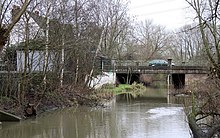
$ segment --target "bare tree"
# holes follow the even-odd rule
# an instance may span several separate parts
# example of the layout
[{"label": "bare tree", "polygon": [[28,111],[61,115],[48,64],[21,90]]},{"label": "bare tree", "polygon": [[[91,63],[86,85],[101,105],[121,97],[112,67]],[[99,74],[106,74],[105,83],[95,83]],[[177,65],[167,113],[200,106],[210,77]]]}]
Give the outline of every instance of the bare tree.
[{"label": "bare tree", "polygon": [[[97,66],[97,59],[101,56],[117,57],[120,53],[125,45],[127,31],[129,22],[126,13],[126,4],[124,5],[121,0],[109,1],[83,0],[61,0],[57,1],[53,0],[48,1],[46,0],[40,2],[36,1],[32,2],[28,10],[14,29],[13,38],[20,38],[17,42],[18,46],[22,46],[18,54],[20,54],[19,63],[17,63],[23,67],[17,69],[21,72],[19,82],[19,93],[17,96],[21,104],[25,103],[25,95],[30,93],[30,90],[36,91],[35,96],[38,94],[42,97],[50,90],[51,91],[61,86],[73,84],[87,86],[88,82],[85,83],[86,75],[91,77],[97,75],[99,70]],[[15,7],[17,12],[21,10],[19,7]],[[8,48],[14,47],[16,45],[12,45]],[[35,63],[39,60],[38,64]],[[34,74],[33,72],[39,72]]]},{"label": "bare tree", "polygon": [[124,46],[125,37],[127,29],[128,23],[126,11],[126,4],[123,4],[121,0],[107,1],[101,1],[103,0],[99,1],[100,2],[94,1],[90,4],[93,8],[93,9],[90,14],[94,15],[92,19],[94,25],[92,26],[96,27],[96,29],[94,28],[92,32],[96,34],[91,40],[95,41],[97,42],[92,44],[93,46],[94,54],[92,58],[92,63],[90,69],[90,70],[86,84],[90,82],[90,78],[95,74],[94,70],[96,67],[97,59],[104,57],[112,58],[114,57],[118,57],[119,54],[120,56],[121,48],[119,48]]},{"label": "bare tree", "polygon": [[102,44],[100,48],[101,52],[105,55],[111,58],[113,58],[111,57],[117,58],[117,55],[119,55],[121,51],[120,52],[121,47],[124,47],[125,45],[125,37],[128,33],[129,21],[129,19],[127,15],[127,6],[126,2],[125,4],[120,0],[116,0],[112,1],[103,1],[102,5],[99,6],[103,6],[103,8],[100,15],[101,19],[102,24],[103,22],[104,30],[104,36]]},{"label": "bare tree", "polygon": [[206,57],[204,51],[204,47],[202,42],[201,35],[197,27],[193,27],[196,25],[186,25],[179,29],[174,35],[174,37],[172,43],[173,46],[172,49],[175,54],[177,59],[182,62],[190,62],[194,64],[194,65],[204,63],[205,65],[205,62],[200,62],[202,61],[200,60],[205,61]]},{"label": "bare tree", "polygon": [[193,102],[192,111],[189,112],[188,116],[189,124],[195,138],[210,138],[215,136],[219,138],[220,123],[219,96],[220,87],[219,89],[220,67],[220,49],[219,44],[220,40],[219,23],[219,10],[220,0],[186,0],[195,12],[198,23],[198,27],[200,32],[202,42],[205,49],[206,54],[209,60],[210,64],[212,68],[211,73],[214,76],[211,79],[201,85],[197,86],[195,90],[194,89],[195,96],[193,96]]},{"label": "bare tree", "polygon": [[220,52],[219,39],[220,41],[219,27],[218,22],[219,24],[219,1],[217,0],[207,0],[203,1],[197,0],[190,0],[192,1],[187,0],[187,1],[191,7],[192,7],[196,14],[196,19],[198,19],[199,27],[198,25],[201,34],[202,42],[205,48],[205,50],[211,65],[213,68],[212,72],[215,76],[219,78],[220,74]]},{"label": "bare tree", "polygon": [[135,32],[133,36],[136,40],[136,46],[137,46],[139,50],[138,55],[144,57],[145,61],[146,60],[153,58],[160,58],[163,52],[164,54],[166,50],[170,44],[170,36],[166,31],[164,27],[157,25],[155,25],[151,22],[153,21],[145,21],[143,24],[143,22],[136,26]]},{"label": "bare tree", "polygon": [[7,42],[8,38],[10,34],[10,33],[15,25],[20,19],[22,15],[23,15],[26,10],[28,6],[32,0],[25,0],[22,5],[21,8],[17,8],[16,6],[13,6],[13,14],[11,18],[11,21],[8,22],[7,15],[7,11],[8,13],[10,6],[11,8],[12,0],[2,0],[0,4],[1,4],[0,15],[0,39],[0,49],[2,50],[4,46]]}]

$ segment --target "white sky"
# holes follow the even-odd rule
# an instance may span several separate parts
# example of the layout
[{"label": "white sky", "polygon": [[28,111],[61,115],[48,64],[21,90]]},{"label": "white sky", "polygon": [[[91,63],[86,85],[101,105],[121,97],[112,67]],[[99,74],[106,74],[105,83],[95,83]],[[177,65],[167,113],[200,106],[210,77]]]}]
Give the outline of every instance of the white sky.
[{"label": "white sky", "polygon": [[189,7],[188,3],[185,2],[185,0],[130,0],[129,8],[130,10],[129,14],[131,15],[135,15],[135,16],[139,22],[139,20],[143,21],[148,20],[152,20],[154,24],[159,24],[163,26],[166,26],[167,29],[169,29],[173,30],[181,27],[185,25],[185,24],[189,24],[192,23],[192,19],[193,15],[190,15],[189,11]]}]

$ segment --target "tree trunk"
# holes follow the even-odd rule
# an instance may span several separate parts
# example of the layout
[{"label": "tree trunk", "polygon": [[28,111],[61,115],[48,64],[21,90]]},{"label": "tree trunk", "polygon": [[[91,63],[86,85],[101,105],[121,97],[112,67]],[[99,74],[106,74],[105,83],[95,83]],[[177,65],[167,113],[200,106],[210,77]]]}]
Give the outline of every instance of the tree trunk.
[{"label": "tree trunk", "polygon": [[23,15],[26,10],[28,6],[32,0],[25,0],[25,1],[22,6],[20,10],[19,8],[19,12],[13,17],[12,21],[7,27],[3,27],[2,23],[1,25],[0,23],[0,53],[7,42],[8,38],[10,34],[10,33],[14,27],[16,23],[20,20],[21,16]]}]

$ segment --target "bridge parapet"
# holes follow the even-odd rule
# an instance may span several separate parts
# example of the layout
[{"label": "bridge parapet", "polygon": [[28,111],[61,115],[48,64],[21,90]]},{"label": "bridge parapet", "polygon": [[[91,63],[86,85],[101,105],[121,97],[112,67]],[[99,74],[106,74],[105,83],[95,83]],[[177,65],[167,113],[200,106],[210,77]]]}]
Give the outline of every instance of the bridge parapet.
[{"label": "bridge parapet", "polygon": [[170,74],[168,73],[175,74],[207,74],[209,73],[209,69],[207,67],[201,66],[170,66],[172,67],[166,66],[133,66],[116,66],[110,70],[117,72],[115,73],[134,73],[151,74]]},{"label": "bridge parapet", "polygon": [[[147,66],[149,65],[149,61],[151,60],[145,61],[147,60],[114,60],[114,64],[117,66]],[[201,59],[197,60],[199,59],[195,60],[192,60],[188,61],[176,60],[171,62],[173,63],[177,66],[207,66],[207,60]]]}]

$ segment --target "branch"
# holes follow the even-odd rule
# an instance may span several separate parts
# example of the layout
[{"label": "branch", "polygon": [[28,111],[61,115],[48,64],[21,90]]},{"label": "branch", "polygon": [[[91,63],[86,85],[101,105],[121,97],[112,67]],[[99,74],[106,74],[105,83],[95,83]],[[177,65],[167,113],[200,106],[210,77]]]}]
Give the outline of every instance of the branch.
[{"label": "branch", "polygon": [[216,134],[219,129],[220,131],[220,121],[217,122],[213,125],[212,126],[208,131],[207,133],[207,137],[211,137],[215,134]]},{"label": "branch", "polygon": [[214,11],[214,17],[217,17],[217,15],[219,4],[220,0],[217,0]]},{"label": "branch", "polygon": [[187,116],[188,117],[189,125],[190,129],[191,128],[193,135],[195,138],[198,137],[206,135],[205,134],[197,124],[195,119],[195,115],[194,117],[192,113]]},{"label": "branch", "polygon": [[8,28],[7,26],[7,30],[4,34],[4,37],[8,37],[11,31],[15,25],[20,19],[23,14],[26,10],[28,6],[32,0],[25,0],[25,1],[21,9],[15,18],[12,22],[13,23],[9,24]]},{"label": "branch", "polygon": [[3,5],[0,5],[1,6],[0,15],[0,25],[4,24],[3,23],[3,20],[7,14],[6,15],[7,10],[8,12],[9,6],[12,2],[14,0],[10,0],[6,7],[4,11],[3,12],[4,5],[5,5],[7,0],[4,0],[2,4]]}]

